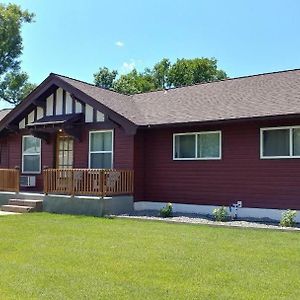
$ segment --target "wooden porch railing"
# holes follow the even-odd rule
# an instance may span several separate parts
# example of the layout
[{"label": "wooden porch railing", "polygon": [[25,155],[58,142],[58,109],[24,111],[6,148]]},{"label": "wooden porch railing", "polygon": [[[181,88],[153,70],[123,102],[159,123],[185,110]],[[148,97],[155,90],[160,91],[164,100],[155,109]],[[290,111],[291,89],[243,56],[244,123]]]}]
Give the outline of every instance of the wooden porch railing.
[{"label": "wooden porch railing", "polygon": [[15,192],[19,192],[20,186],[20,181],[19,183],[20,175],[20,171],[17,169],[0,169],[0,191],[6,191]]},{"label": "wooden porch railing", "polygon": [[89,195],[104,196],[133,194],[133,171],[129,170],[119,170],[97,169],[46,169],[43,171],[44,179],[44,191],[46,194],[50,193],[54,193],[72,195]]}]

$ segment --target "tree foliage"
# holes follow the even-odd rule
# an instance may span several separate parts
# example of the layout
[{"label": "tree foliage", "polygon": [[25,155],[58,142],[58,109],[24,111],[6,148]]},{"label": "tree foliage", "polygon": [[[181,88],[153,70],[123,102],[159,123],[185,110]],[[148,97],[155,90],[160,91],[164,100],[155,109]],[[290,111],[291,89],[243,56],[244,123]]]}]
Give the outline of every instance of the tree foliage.
[{"label": "tree foliage", "polygon": [[148,70],[146,70],[142,73],[140,73],[135,69],[134,68],[131,72],[125,75],[121,75],[119,79],[114,83],[113,88],[116,91],[120,93],[129,94],[133,94],[142,92],[146,92],[150,91],[155,90],[155,85],[152,77]]},{"label": "tree foliage", "polygon": [[28,75],[26,72],[22,72],[18,70],[17,71],[7,72],[4,77],[2,81],[0,83],[0,98],[6,101],[11,104],[15,105],[17,104],[27,96],[36,86],[36,85],[29,82],[28,79]]},{"label": "tree foliage", "polygon": [[114,81],[118,73],[116,70],[114,70],[110,71],[107,67],[102,67],[101,69],[100,67],[98,72],[94,74],[94,79],[95,85],[107,89],[111,89],[113,86]]},{"label": "tree foliage", "polygon": [[100,68],[99,72],[94,74],[94,83],[98,86],[114,90],[115,91],[126,94],[133,94],[177,87],[199,83],[215,81],[228,78],[225,72],[217,67],[217,60],[213,58],[178,59],[173,65],[168,58],[164,58],[154,65],[152,69],[146,68],[143,72],[139,72],[135,69],[128,73],[117,78],[116,79],[117,71],[110,71],[107,67]]},{"label": "tree foliage", "polygon": [[28,82],[28,75],[20,70],[20,58],[23,48],[21,32],[22,24],[33,22],[34,14],[28,12],[28,10],[22,10],[20,6],[13,4],[3,5],[5,4],[0,4],[0,99],[4,100],[12,104],[15,104],[22,100],[24,96],[30,92],[34,86]]},{"label": "tree foliage", "polygon": [[227,78],[226,74],[224,71],[217,69],[217,60],[214,58],[208,59],[210,58],[196,58],[194,59],[177,59],[176,63],[171,66],[169,71],[168,80],[170,86],[178,87],[192,84],[208,82],[214,81]]}]

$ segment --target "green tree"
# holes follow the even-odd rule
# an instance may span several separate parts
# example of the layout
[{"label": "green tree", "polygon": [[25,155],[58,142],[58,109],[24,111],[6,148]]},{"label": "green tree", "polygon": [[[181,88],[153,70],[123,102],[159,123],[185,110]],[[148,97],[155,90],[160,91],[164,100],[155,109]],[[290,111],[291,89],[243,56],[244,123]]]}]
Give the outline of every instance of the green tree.
[{"label": "green tree", "polygon": [[209,82],[217,80],[226,79],[227,77],[226,73],[217,67],[217,60],[213,58],[178,59],[173,65],[168,58],[164,58],[154,65],[152,69],[146,68],[143,72],[139,72],[135,69],[128,73],[116,78],[118,72],[114,70],[110,71],[107,67],[100,68],[98,72],[94,74],[94,81],[96,85],[115,90],[117,92],[131,95],[132,94],[159,90],[167,88],[184,86],[198,83]]},{"label": "green tree", "polygon": [[168,80],[169,72],[171,64],[170,60],[166,58],[163,58],[161,61],[155,64],[152,71],[152,75],[157,89],[163,89],[168,87]]},{"label": "green tree", "polygon": [[133,70],[127,74],[119,76],[121,77],[115,81],[113,88],[116,91],[120,93],[129,94],[129,95],[142,92],[146,92],[156,90],[155,84],[153,78],[149,69],[147,69],[142,73],[140,73],[135,69]]},{"label": "green tree", "polygon": [[[1,99],[15,104],[22,99],[21,96],[27,94],[29,90],[33,87],[28,81],[28,75],[25,73],[20,71],[20,57],[22,53],[23,46],[22,41],[21,30],[22,24],[33,22],[34,14],[28,12],[28,10],[22,10],[20,6],[13,4],[3,5],[5,4],[0,4],[0,89],[1,87],[0,95]],[[13,91],[9,89],[13,87]]]},{"label": "green tree", "polygon": [[103,67],[98,69],[100,70],[94,74],[93,73],[94,78],[94,82],[96,86],[101,87],[106,89],[110,89],[112,88],[116,77],[118,73],[116,70],[114,70],[110,71],[107,67]]},{"label": "green tree", "polygon": [[227,78],[226,73],[222,70],[217,69],[217,60],[214,58],[208,59],[210,58],[196,58],[194,59],[178,59],[171,67],[169,72],[168,81],[169,86],[178,87],[193,84],[213,81]]},{"label": "green tree", "polygon": [[27,96],[36,86],[36,85],[29,82],[27,73],[16,70],[17,71],[7,72],[5,75],[3,79],[0,83],[0,98],[6,101],[11,104],[15,105],[17,104]]}]

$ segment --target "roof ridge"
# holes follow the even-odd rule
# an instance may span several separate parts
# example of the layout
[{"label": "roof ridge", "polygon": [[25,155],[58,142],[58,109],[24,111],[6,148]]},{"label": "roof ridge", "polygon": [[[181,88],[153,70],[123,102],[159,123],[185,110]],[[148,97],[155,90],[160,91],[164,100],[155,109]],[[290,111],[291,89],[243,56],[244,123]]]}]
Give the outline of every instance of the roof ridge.
[{"label": "roof ridge", "polygon": [[120,95],[129,97],[133,95],[129,95],[121,93],[118,92],[110,89],[108,89],[101,87],[97,86],[94,84],[78,79],[68,76],[62,75],[57,73],[51,72],[50,75],[51,77],[51,75],[63,77],[69,79],[85,84],[89,85],[102,90],[115,93]]},{"label": "roof ridge", "polygon": [[268,72],[241,76],[229,78],[216,80],[207,82],[204,82],[186,85],[178,87],[173,87],[165,89],[161,89],[152,91],[144,92],[137,93],[130,95],[101,87],[97,86],[94,84],[81,80],[68,76],[59,74],[57,73],[51,72],[50,75],[58,76],[70,79],[79,82],[89,85],[102,90],[112,92],[130,98],[136,96],[134,95],[139,95],[166,91],[184,88],[214,83],[229,81],[242,79],[255,77],[260,76],[270,75],[274,74],[283,73],[287,72],[300,71],[300,68],[296,68],[292,69],[284,70]]},{"label": "roof ridge", "polygon": [[254,77],[268,75],[276,74],[281,73],[297,71],[300,71],[300,68],[296,68],[294,69],[282,70],[255,74],[229,78],[216,80],[207,82],[196,83],[182,86],[178,87],[173,87],[165,89],[161,89],[153,91],[143,92],[137,93],[132,95],[132,96],[146,94],[165,91],[166,92],[170,90],[180,89],[183,88],[196,86],[214,83],[223,82],[228,81],[241,79]]}]

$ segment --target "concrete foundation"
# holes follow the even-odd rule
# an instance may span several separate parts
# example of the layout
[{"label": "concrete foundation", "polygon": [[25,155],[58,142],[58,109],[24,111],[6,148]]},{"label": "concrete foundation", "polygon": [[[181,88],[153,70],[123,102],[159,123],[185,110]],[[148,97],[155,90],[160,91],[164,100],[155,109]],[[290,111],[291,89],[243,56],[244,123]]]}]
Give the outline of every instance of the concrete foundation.
[{"label": "concrete foundation", "polygon": [[69,214],[81,215],[98,216],[100,217],[105,215],[114,214],[123,214],[132,212],[134,207],[133,202],[133,196],[118,196],[99,198],[100,197],[80,196],[52,195],[48,195],[33,193],[24,193],[4,192],[0,192],[0,205],[8,204],[9,199],[22,199],[39,200],[43,200],[43,211],[54,213]]}]

